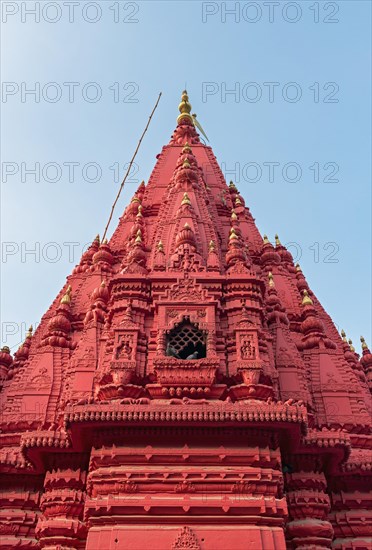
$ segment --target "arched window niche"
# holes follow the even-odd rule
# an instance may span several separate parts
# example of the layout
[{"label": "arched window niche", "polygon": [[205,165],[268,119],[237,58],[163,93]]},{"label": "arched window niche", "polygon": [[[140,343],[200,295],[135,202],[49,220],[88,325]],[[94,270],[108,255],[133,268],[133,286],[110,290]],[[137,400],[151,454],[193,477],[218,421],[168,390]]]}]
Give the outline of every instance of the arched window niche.
[{"label": "arched window niche", "polygon": [[192,323],[189,318],[185,317],[182,321],[171,330],[168,333],[166,337],[166,355],[172,357],[183,360],[201,359],[206,357],[206,353],[207,333],[199,328],[197,324]]}]

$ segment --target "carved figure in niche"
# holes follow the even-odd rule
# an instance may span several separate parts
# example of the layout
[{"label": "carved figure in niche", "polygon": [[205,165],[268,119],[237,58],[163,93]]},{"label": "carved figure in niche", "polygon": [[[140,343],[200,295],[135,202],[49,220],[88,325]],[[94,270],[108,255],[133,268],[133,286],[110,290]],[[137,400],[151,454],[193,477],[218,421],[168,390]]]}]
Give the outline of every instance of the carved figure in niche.
[{"label": "carved figure in niche", "polygon": [[242,359],[246,360],[255,359],[256,357],[256,349],[254,345],[253,344],[252,339],[248,337],[244,337],[242,340],[240,351],[241,351],[241,355]]},{"label": "carved figure in niche", "polygon": [[131,360],[132,356],[132,351],[133,349],[129,340],[126,340],[122,339],[116,349],[115,359]]}]

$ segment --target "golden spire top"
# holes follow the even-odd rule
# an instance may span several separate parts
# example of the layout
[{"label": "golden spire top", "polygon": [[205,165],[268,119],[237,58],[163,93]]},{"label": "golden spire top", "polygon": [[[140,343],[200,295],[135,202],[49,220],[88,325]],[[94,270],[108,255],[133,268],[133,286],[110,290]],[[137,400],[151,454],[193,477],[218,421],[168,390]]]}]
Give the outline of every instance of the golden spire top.
[{"label": "golden spire top", "polygon": [[70,304],[71,302],[71,298],[72,288],[69,284],[66,291],[66,292],[62,298],[60,302],[62,304]]},{"label": "golden spire top", "polygon": [[235,210],[232,210],[231,218],[234,222],[235,221],[239,218],[238,217],[236,213]]},{"label": "golden spire top", "polygon": [[31,324],[26,335],[26,338],[31,338],[33,334],[33,327]]},{"label": "golden spire top", "polygon": [[190,163],[187,158],[183,161],[183,168],[190,168],[191,164],[190,166]]},{"label": "golden spire top", "polygon": [[136,236],[135,243],[142,243],[142,233],[141,229],[138,229]]},{"label": "golden spire top", "polygon": [[270,242],[266,234],[264,234],[263,239],[263,243],[264,245],[269,244],[270,244]]},{"label": "golden spire top", "polygon": [[233,190],[234,191],[238,192],[238,190],[235,184],[231,179],[229,183],[229,188]]},{"label": "golden spire top", "polygon": [[210,252],[214,252],[216,247],[215,248],[215,243],[212,239],[209,243],[209,250]]},{"label": "golden spire top", "polygon": [[273,275],[271,271],[268,274],[268,281],[269,287],[274,288],[275,288],[275,285]]},{"label": "golden spire top", "polygon": [[341,333],[342,340],[345,342],[347,342],[346,334],[344,330],[342,328],[340,335]]},{"label": "golden spire top", "polygon": [[137,212],[136,217],[142,217],[142,210],[143,208],[141,204],[140,205],[139,203]]},{"label": "golden spire top", "polygon": [[97,234],[94,240],[94,242],[98,242],[96,243],[100,244],[100,236],[101,235]]},{"label": "golden spire top", "polygon": [[360,336],[360,338],[362,350],[368,350],[368,345],[367,345],[363,336]]},{"label": "golden spire top", "polygon": [[236,197],[235,201],[235,205],[239,206],[240,205],[242,204],[240,197]]},{"label": "golden spire top", "polygon": [[183,196],[183,198],[181,204],[182,205],[191,205],[191,202],[189,197],[186,191]]},{"label": "golden spire top", "polygon": [[164,250],[164,247],[162,242],[160,239],[157,245],[157,250],[161,252],[165,251]]},{"label": "golden spire top", "polygon": [[181,103],[180,103],[178,108],[180,112],[180,114],[177,119],[178,124],[182,118],[187,118],[191,120],[192,121],[193,120],[191,115],[190,115],[192,107],[189,101],[188,95],[186,90],[184,90],[181,97]]},{"label": "golden spire top", "polygon": [[354,347],[351,339],[349,339],[348,342],[350,349],[351,352],[355,352],[355,347]]},{"label": "golden spire top", "polygon": [[108,240],[106,237],[101,244],[103,245],[107,245],[108,244]]},{"label": "golden spire top", "polygon": [[307,289],[303,290],[303,294],[302,305],[313,305],[313,303],[309,295]]},{"label": "golden spire top", "polygon": [[281,246],[281,242],[280,242],[278,234],[275,234],[275,240],[276,246]]},{"label": "golden spire top", "polygon": [[296,272],[300,272],[301,274],[302,270],[299,263],[297,263],[295,267],[296,267]]}]

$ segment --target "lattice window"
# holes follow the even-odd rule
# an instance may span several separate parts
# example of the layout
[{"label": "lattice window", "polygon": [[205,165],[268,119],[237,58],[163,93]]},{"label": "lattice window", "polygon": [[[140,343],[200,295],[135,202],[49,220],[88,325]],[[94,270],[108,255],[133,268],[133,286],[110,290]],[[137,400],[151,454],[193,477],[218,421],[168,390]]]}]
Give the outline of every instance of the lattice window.
[{"label": "lattice window", "polygon": [[166,355],[173,356],[182,359],[198,359],[206,357],[206,333],[200,330],[199,328],[188,321],[185,321],[173,329],[169,334],[167,340],[167,346]]}]

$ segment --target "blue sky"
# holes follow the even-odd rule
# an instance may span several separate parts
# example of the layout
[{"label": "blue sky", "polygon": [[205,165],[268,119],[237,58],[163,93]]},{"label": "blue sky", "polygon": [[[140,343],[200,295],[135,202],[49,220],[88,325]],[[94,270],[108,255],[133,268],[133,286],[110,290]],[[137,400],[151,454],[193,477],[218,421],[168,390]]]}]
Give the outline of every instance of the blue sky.
[{"label": "blue sky", "polygon": [[[261,230],[273,240],[276,231],[299,261],[310,285],[339,328],[344,328],[358,348],[361,333],[371,345],[371,115],[370,111],[371,5],[369,1],[314,2],[225,2],[226,10],[237,8],[235,13],[224,13],[223,2],[118,2],[96,2],[2,2],[2,139],[1,222],[2,236],[1,291],[1,342],[16,349],[29,323],[37,324],[77,262],[85,245],[104,229],[125,165],[129,161],[160,90],[164,94],[136,161],[137,169],[123,191],[110,232],[141,179],[147,181],[162,145],[167,143],[176,123],[181,90],[186,86],[193,106],[228,179],[235,179]],[[36,167],[36,175],[26,171]]]}]

